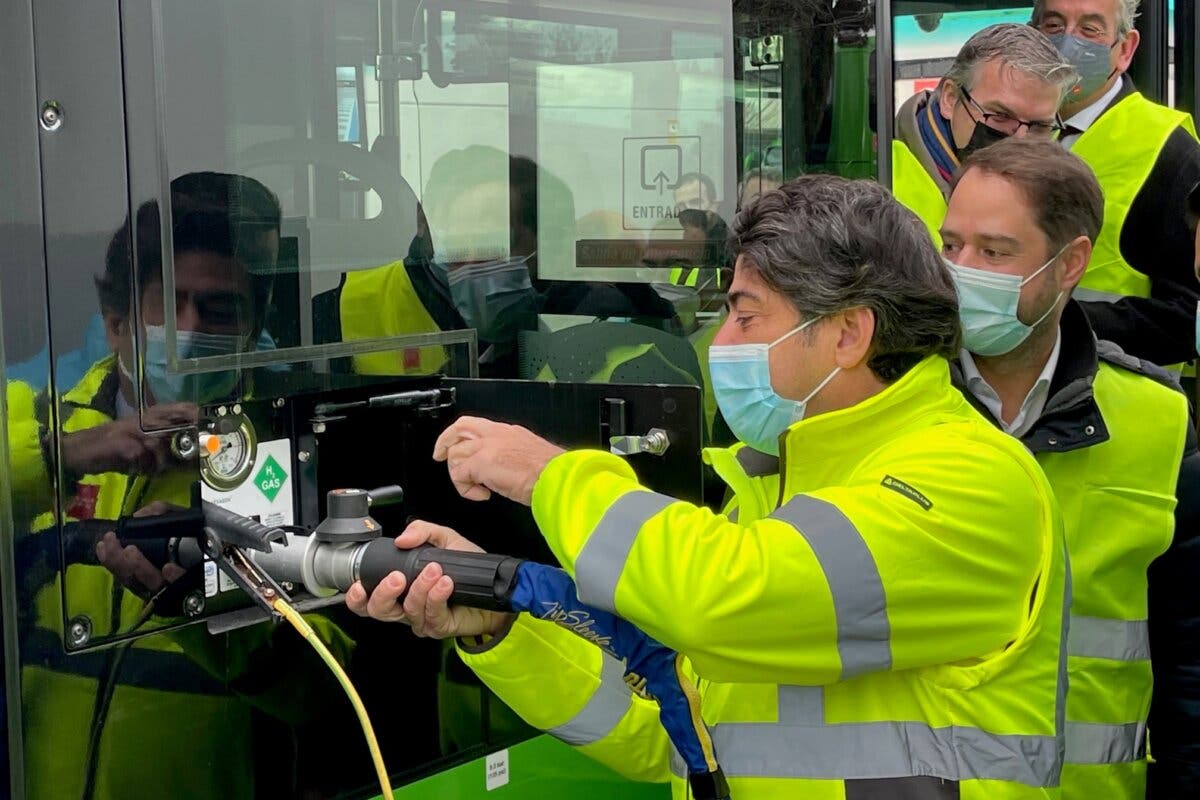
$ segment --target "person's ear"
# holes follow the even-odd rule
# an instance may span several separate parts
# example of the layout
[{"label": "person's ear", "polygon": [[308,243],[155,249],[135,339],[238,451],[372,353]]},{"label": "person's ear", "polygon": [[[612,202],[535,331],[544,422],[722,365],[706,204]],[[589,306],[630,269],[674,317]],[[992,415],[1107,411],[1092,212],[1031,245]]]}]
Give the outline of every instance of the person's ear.
[{"label": "person's ear", "polygon": [[1125,73],[1129,68],[1140,42],[1140,32],[1133,28],[1117,46],[1117,60],[1116,67],[1119,73]]},{"label": "person's ear", "polygon": [[839,313],[830,318],[836,329],[835,359],[837,366],[845,370],[854,368],[866,362],[869,357],[876,327],[875,311],[865,307],[855,307]]},{"label": "person's ear", "polygon": [[943,117],[947,120],[951,120],[953,112],[959,101],[959,92],[957,84],[951,80],[947,80],[942,83],[941,90],[939,94],[939,109]]},{"label": "person's ear", "polygon": [[1063,253],[1062,259],[1064,267],[1061,285],[1061,289],[1066,292],[1073,290],[1082,279],[1088,266],[1093,249],[1093,244],[1087,236],[1080,236],[1071,243]]}]

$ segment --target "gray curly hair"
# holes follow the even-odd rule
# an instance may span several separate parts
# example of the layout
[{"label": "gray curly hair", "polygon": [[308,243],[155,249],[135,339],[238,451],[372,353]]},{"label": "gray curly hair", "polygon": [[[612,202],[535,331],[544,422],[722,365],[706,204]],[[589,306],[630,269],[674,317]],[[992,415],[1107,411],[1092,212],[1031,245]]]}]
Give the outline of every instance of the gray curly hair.
[{"label": "gray curly hair", "polygon": [[962,46],[951,67],[942,80],[941,87],[951,80],[959,88],[969,89],[974,85],[980,66],[996,58],[1013,70],[1030,75],[1059,88],[1061,98],[1078,82],[1078,73],[1064,58],[1046,36],[1031,26],[1014,23],[1002,23],[987,27],[975,34]]},{"label": "gray curly hair", "polygon": [[786,296],[805,320],[824,317],[853,308],[870,308],[876,317],[869,367],[882,381],[894,382],[927,356],[940,355],[950,359],[957,356],[960,338],[957,296],[952,279],[922,222],[875,181],[847,179],[829,175],[807,175],[791,181],[755,199],[734,218],[729,245],[741,268],[754,269],[770,288]]}]

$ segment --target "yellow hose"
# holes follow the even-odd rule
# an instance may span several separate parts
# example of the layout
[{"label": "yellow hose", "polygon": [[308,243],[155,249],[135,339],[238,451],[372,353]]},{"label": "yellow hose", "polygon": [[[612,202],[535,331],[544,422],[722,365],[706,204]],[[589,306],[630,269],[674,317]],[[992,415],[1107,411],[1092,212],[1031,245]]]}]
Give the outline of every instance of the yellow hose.
[{"label": "yellow hose", "polygon": [[388,775],[371,722],[361,699],[346,673],[316,633],[303,617],[283,599],[276,599],[273,604],[274,609],[291,623],[304,638],[311,644],[331,670],[351,701],[362,727],[376,771],[383,798],[389,800],[394,797]]}]

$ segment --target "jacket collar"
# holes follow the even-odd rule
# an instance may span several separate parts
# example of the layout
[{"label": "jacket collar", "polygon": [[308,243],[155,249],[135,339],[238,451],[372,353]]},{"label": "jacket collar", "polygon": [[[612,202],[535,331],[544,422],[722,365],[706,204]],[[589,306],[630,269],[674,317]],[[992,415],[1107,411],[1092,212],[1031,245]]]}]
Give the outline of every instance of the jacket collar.
[{"label": "jacket collar", "polygon": [[780,470],[789,492],[807,490],[799,483],[821,485],[826,481],[839,479],[868,453],[878,448],[881,434],[890,437],[900,436],[920,425],[932,415],[957,416],[966,410],[966,400],[951,387],[948,361],[940,356],[929,356],[881,392],[856,405],[803,420],[791,426],[781,437]]},{"label": "jacket collar", "polygon": [[[1132,95],[1137,93],[1137,89],[1129,75],[1125,74],[1120,77],[1118,83],[1119,89],[1108,104],[1104,106],[1090,123],[1087,128],[1087,131],[1094,127],[1101,119],[1124,100]],[[1070,120],[1065,120],[1068,124]]]},{"label": "jacket collar", "polygon": [[120,389],[120,375],[116,354],[112,354],[97,362],[87,371],[82,379],[63,396],[63,402],[79,408],[88,408],[99,412],[114,420],[117,415],[117,394]]},{"label": "jacket collar", "polygon": [[[1093,388],[1099,362],[1096,338],[1084,313],[1076,301],[1070,300],[1065,307],[1060,324],[1061,346],[1059,361],[1052,380],[1046,404],[1040,417],[1020,439],[1033,454],[1044,452],[1066,452],[1099,444],[1108,440],[1109,434],[1099,407],[1095,399]],[[990,421],[996,422],[989,412],[969,391],[960,364],[956,361],[952,366],[951,372],[954,383],[972,404]]]},{"label": "jacket collar", "polygon": [[928,147],[922,134],[918,118],[927,113],[926,109],[933,108],[935,112],[940,103],[939,90],[928,90],[914,95],[901,106],[896,118],[895,135],[909,150],[944,194],[948,193],[949,185],[947,180],[942,176],[935,158]]}]

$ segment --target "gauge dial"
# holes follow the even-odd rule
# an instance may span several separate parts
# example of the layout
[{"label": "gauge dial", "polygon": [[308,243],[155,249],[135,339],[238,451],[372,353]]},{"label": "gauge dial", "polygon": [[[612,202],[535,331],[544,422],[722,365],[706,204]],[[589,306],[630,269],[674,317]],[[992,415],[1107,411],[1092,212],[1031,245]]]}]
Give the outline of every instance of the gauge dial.
[{"label": "gauge dial", "polygon": [[247,418],[241,417],[233,431],[225,433],[207,433],[201,435],[201,476],[208,485],[217,491],[232,491],[248,478],[255,462],[257,442],[253,427]]}]

